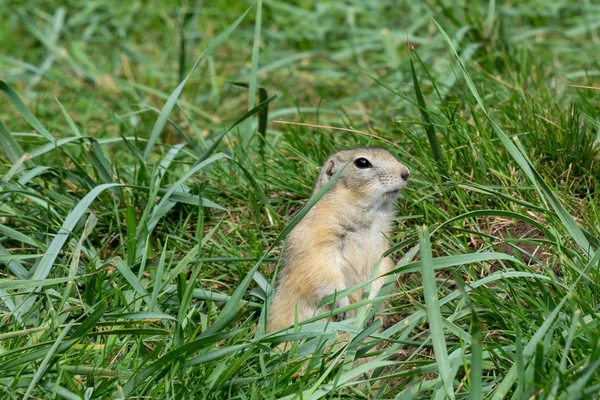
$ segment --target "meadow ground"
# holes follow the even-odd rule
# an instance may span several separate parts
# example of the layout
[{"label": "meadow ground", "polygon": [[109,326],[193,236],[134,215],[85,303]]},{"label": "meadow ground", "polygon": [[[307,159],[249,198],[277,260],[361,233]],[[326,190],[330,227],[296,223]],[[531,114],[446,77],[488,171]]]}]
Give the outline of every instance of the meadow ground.
[{"label": "meadow ground", "polygon": [[[360,1],[201,1],[7,0],[0,5],[0,390],[2,398],[167,398],[176,399],[351,398],[592,399],[600,389],[600,335],[598,309],[600,302],[600,6],[592,1]],[[398,200],[399,216],[391,255],[397,263],[390,285],[375,303],[359,302],[357,320],[337,324],[307,323],[295,333],[264,335],[265,315],[285,235],[301,217],[319,165],[335,150],[364,145],[388,148],[412,170],[411,182]],[[274,344],[286,339],[298,339],[291,352],[273,352]],[[336,331],[347,331],[351,341],[331,348]],[[383,329],[370,316],[387,315]]]}]

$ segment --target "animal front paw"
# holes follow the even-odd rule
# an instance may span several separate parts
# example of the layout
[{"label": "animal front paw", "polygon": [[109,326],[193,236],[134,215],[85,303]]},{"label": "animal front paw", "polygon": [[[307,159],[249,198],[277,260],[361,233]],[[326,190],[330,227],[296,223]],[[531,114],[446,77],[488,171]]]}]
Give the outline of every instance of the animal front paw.
[{"label": "animal front paw", "polygon": [[344,320],[349,317],[348,313],[346,312],[342,312],[344,313],[341,313],[334,315],[332,319],[334,323],[335,322],[340,322]]},{"label": "animal front paw", "polygon": [[333,316],[332,319],[335,322],[340,322],[348,318],[349,316],[349,312],[341,312],[343,313],[339,313]]}]

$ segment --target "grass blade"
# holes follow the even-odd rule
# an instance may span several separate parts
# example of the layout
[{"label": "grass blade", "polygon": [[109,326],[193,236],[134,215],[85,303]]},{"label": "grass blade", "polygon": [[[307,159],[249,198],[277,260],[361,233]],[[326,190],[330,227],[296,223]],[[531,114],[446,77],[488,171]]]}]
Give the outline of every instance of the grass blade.
[{"label": "grass blade", "polygon": [[[119,258],[114,259],[114,264],[117,269],[135,291],[139,297],[143,299],[146,304],[150,307],[152,305],[152,301],[149,294],[146,289],[135,275],[123,260]],[[154,307],[149,309],[153,312],[161,312],[156,304],[153,304]]]},{"label": "grass blade", "polygon": [[19,162],[19,161],[25,154],[22,148],[10,133],[2,122],[0,120],[0,147],[4,152],[7,156],[9,160],[13,165]]},{"label": "grass blade", "polygon": [[412,56],[410,58],[410,63],[413,82],[416,96],[424,126],[425,131],[435,160],[439,165],[442,171],[445,164],[445,159],[442,148],[437,138],[434,126],[430,118],[428,109],[421,91]]},{"label": "grass blade", "polygon": [[158,309],[157,305],[157,301],[160,290],[162,286],[162,281],[165,268],[165,262],[168,245],[168,239],[163,246],[163,251],[160,258],[156,271],[155,277],[153,282],[154,286],[149,306],[150,310]]},{"label": "grass blade", "polygon": [[122,185],[114,184],[103,184],[96,187],[89,192],[72,210],[65,219],[61,227],[52,241],[40,263],[35,270],[31,279],[43,279],[47,277],[55,260],[60,253],[67,240],[76,224],[82,217],[96,197],[105,190]]},{"label": "grass blade", "polygon": [[425,301],[427,317],[437,365],[445,393],[448,398],[454,399],[453,383],[445,338],[439,301],[437,295],[437,288],[429,238],[429,233],[427,227],[423,227],[419,232],[419,239],[421,259],[421,271],[423,283],[423,290]]},{"label": "grass blade", "polygon": [[0,90],[7,96],[9,100],[17,110],[33,128],[41,134],[45,138],[50,142],[54,142],[56,140],[54,138],[46,129],[35,116],[26,106],[19,97],[4,81],[0,80]]},{"label": "grass blade", "polygon": [[[89,153],[90,160],[94,168],[98,174],[101,179],[103,183],[115,183],[113,179],[112,167],[109,162],[104,153],[99,143],[95,140],[91,140],[91,150]],[[118,189],[114,187],[113,193],[118,194]]]},{"label": "grass blade", "polygon": [[73,325],[75,321],[70,321],[63,329],[58,337],[52,346],[48,351],[46,355],[42,361],[32,380],[22,400],[27,400],[31,395],[37,384],[45,374],[49,365],[50,361],[55,354],[58,348],[69,331]]},{"label": "grass blade", "polygon": [[0,259],[4,259],[3,262],[7,265],[8,269],[12,274],[18,278],[23,279],[27,278],[29,272],[19,261],[15,260],[11,260],[7,259],[12,255],[0,244]]},{"label": "grass blade", "polygon": [[[485,252],[481,253],[464,254],[455,256],[448,256],[438,257],[432,260],[431,264],[434,270],[440,270],[448,268],[472,263],[476,263],[488,261],[503,260],[519,263],[522,263],[512,256],[504,253],[494,252]],[[423,267],[422,265],[423,261],[421,260],[396,267],[387,274],[399,273],[412,273],[420,271]]]},{"label": "grass blade", "polygon": [[0,279],[0,289],[3,290],[31,289],[55,285],[68,282],[73,280],[77,278],[71,277],[62,277],[60,278],[56,278],[36,280],[28,279],[21,280],[19,279]]},{"label": "grass blade", "polygon": [[[256,94],[258,87],[258,73],[259,56],[262,20],[262,0],[256,0],[256,11],[254,33],[252,49],[252,62],[249,82],[248,99],[248,109],[253,109],[256,103]],[[252,125],[247,123],[243,145],[244,150],[248,148],[252,135]]]},{"label": "grass blade", "polygon": [[[471,324],[471,345],[470,349],[471,351],[470,374],[470,396],[471,400],[480,400],[482,397],[482,355],[483,351],[482,347],[483,339],[483,324],[472,305],[470,303],[472,323]],[[464,298],[468,298],[468,294],[464,293]]]},{"label": "grass blade", "polygon": [[20,232],[2,224],[0,224],[0,234],[4,235],[9,238],[22,243],[27,244],[35,248],[40,248],[39,244],[28,236]]}]

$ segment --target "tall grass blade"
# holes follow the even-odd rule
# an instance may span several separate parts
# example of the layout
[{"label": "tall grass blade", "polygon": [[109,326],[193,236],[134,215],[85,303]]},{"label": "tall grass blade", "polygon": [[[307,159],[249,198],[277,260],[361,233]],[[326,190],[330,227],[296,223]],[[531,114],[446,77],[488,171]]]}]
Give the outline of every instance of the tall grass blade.
[{"label": "tall grass blade", "polygon": [[19,242],[26,244],[35,248],[39,248],[41,246],[37,242],[28,236],[20,232],[5,225],[0,224],[0,234]]},{"label": "tall grass blade", "polygon": [[55,139],[46,129],[35,116],[27,107],[22,101],[19,97],[4,81],[0,80],[0,90],[7,96],[9,100],[17,110],[34,129],[50,142],[54,142]]},{"label": "tall grass blade", "polygon": [[[268,107],[264,107],[259,113],[258,118],[258,126],[257,130],[259,134],[259,140],[260,138],[259,147],[259,154],[260,158],[263,163],[265,162],[265,149],[267,141],[267,131],[268,115],[269,111]],[[259,99],[259,103],[265,102],[268,98],[267,90],[262,87],[258,88]]]},{"label": "tall grass blade", "polygon": [[[114,261],[114,264],[117,269],[137,294],[150,307],[152,303],[150,296],[146,289],[138,277],[136,277],[127,264],[120,258],[116,258]],[[149,309],[153,312],[161,313],[161,310],[157,307],[159,306],[155,304]]]},{"label": "tall grass blade", "polygon": [[63,105],[57,98],[56,101],[58,104],[68,124],[75,136],[82,137],[83,137],[79,129],[68,112]]},{"label": "tall grass blade", "polygon": [[154,310],[157,305],[157,301],[160,290],[162,286],[162,281],[165,268],[166,257],[168,245],[168,238],[163,245],[163,251],[159,260],[154,279],[153,286],[153,290],[152,295],[150,300],[149,309]]},{"label": "tall grass blade", "polygon": [[26,279],[0,279],[0,290],[9,290],[26,289],[41,288],[47,286],[51,286],[71,281],[75,279],[74,277],[63,277],[59,278],[50,278],[38,280]]},{"label": "tall grass blade", "polygon": [[28,277],[29,272],[18,260],[12,259],[8,259],[13,255],[7,251],[6,248],[0,245],[0,257],[7,266],[9,271],[15,276],[20,279],[24,279]]},{"label": "tall grass blade", "polygon": [[137,222],[136,221],[136,209],[132,204],[128,204],[126,208],[126,213],[125,217],[126,223],[126,229],[127,251],[127,265],[133,265],[137,257],[137,253],[136,250],[137,246],[136,229]]},{"label": "tall grass blade", "polygon": [[96,305],[93,311],[89,316],[85,317],[81,323],[72,334],[71,338],[79,338],[83,336],[88,333],[91,329],[95,327],[98,322],[104,315],[108,306],[103,302],[97,305]]},{"label": "tall grass blade", "polygon": [[9,160],[13,165],[17,163],[25,153],[21,147],[11,134],[7,129],[5,125],[0,121],[0,147],[7,156]]},{"label": "tall grass blade", "polygon": [[430,333],[438,368],[445,394],[449,399],[454,399],[454,392],[450,365],[446,343],[439,301],[437,294],[437,288],[429,238],[429,232],[426,226],[418,230],[421,259],[421,271],[423,283],[423,292],[425,300],[426,310]]},{"label": "tall grass blade", "polygon": [[[258,71],[259,57],[261,33],[262,21],[262,0],[256,0],[256,10],[254,34],[252,48],[252,63],[249,82],[248,99],[248,109],[254,108],[256,101],[256,94],[258,86]],[[243,143],[244,149],[248,149],[252,135],[252,124],[247,124]]]},{"label": "tall grass blade", "polygon": [[[544,346],[543,342],[537,342],[532,365],[533,371],[533,384],[536,389],[542,389],[545,378],[544,369]],[[521,385],[525,385],[524,381]]]},{"label": "tall grass blade", "polygon": [[53,264],[66,242],[76,224],[82,217],[96,197],[106,189],[124,185],[112,183],[113,184],[103,184],[96,187],[89,192],[68,214],[59,230],[52,241],[40,263],[35,270],[31,279],[43,279],[47,277],[51,270]]},{"label": "tall grass blade", "polygon": [[[514,257],[504,253],[496,252],[484,252],[482,253],[477,253],[465,254],[454,256],[449,256],[437,257],[431,261],[431,265],[434,270],[440,270],[466,264],[483,262],[487,261],[504,260],[521,264],[523,263]],[[387,274],[398,273],[413,273],[422,270],[423,266],[422,258],[421,260],[396,267]]]},{"label": "tall grass blade", "polygon": [[428,109],[421,91],[418,79],[414,65],[413,58],[411,56],[410,61],[411,70],[415,93],[424,125],[425,131],[435,160],[442,171],[445,164],[445,159],[442,148],[437,138],[434,126],[431,120]]},{"label": "tall grass blade", "polygon": [[[84,244],[96,226],[98,219],[94,213],[90,213],[85,223],[83,231],[75,247],[69,270],[69,278],[75,279],[77,276]],[[69,298],[73,287],[73,281],[69,281],[64,289],[63,296],[60,302],[59,310],[62,310]]]},{"label": "tall grass blade", "polygon": [[471,328],[471,352],[470,375],[470,396],[471,400],[480,400],[482,397],[482,357],[483,349],[482,351],[483,335],[483,324],[473,309],[471,315],[472,319]]},{"label": "tall grass blade", "polygon": [[185,365],[187,367],[197,365],[211,361],[220,359],[224,357],[229,356],[238,352],[246,349],[252,345],[251,343],[245,343],[219,349],[193,358],[187,361]]},{"label": "tall grass blade", "polygon": [[185,320],[188,314],[193,297],[194,289],[197,278],[203,266],[201,260],[195,267],[189,277],[189,280],[185,284],[185,290],[181,297],[178,311],[177,320],[178,324],[175,332],[175,336],[174,340],[177,347],[181,346],[183,343],[183,328]]},{"label": "tall grass blade", "polygon": [[22,400],[27,400],[32,394],[36,386],[40,381],[46,372],[49,365],[50,361],[55,354],[58,348],[73,325],[75,321],[70,321],[63,329],[58,337],[52,346],[48,351],[37,370],[33,377],[29,386]]},{"label": "tall grass blade", "polygon": [[[94,168],[100,177],[103,183],[115,183],[113,179],[112,168],[102,149],[100,145],[96,140],[91,140],[91,151],[89,152],[90,160]],[[118,190],[119,189],[115,188],[116,192],[112,191],[116,194],[118,194]]]}]

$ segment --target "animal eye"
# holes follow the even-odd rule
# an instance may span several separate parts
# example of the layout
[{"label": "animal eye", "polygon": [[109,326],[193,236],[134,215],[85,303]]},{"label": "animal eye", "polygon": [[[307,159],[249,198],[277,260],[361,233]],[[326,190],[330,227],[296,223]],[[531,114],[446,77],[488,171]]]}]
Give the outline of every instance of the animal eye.
[{"label": "animal eye", "polygon": [[365,158],[361,158],[363,157],[356,159],[354,163],[357,168],[362,169],[371,168],[372,166],[372,164]]}]

